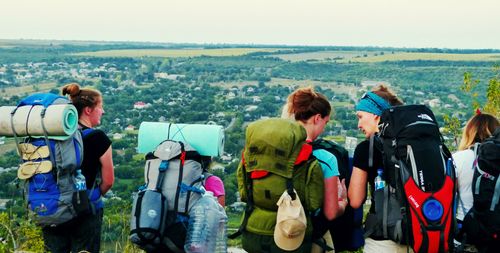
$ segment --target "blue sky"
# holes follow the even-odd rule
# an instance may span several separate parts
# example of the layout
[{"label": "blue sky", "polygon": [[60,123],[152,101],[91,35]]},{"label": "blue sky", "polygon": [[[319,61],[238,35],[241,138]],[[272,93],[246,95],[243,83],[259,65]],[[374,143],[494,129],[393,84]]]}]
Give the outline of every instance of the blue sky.
[{"label": "blue sky", "polygon": [[456,48],[500,48],[500,2],[492,0],[231,0],[0,0],[0,39],[48,39],[71,40],[124,41],[266,44],[366,46],[421,47]]}]

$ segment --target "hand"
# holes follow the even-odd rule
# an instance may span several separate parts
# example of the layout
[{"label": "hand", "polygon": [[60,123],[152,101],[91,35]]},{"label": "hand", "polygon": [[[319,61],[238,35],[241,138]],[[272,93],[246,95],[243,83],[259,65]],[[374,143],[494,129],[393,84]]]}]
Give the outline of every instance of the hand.
[{"label": "hand", "polygon": [[340,180],[338,182],[338,196],[339,206],[342,211],[344,211],[348,204],[347,193],[347,191],[345,183],[345,179]]},{"label": "hand", "polygon": [[345,181],[345,179],[340,180],[339,178],[337,185],[338,185],[338,197],[339,201],[343,200],[347,200],[347,191]]}]

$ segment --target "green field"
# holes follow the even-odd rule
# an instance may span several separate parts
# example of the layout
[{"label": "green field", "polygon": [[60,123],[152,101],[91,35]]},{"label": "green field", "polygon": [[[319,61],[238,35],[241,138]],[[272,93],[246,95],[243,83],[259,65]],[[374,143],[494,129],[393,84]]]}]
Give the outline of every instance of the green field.
[{"label": "green field", "polygon": [[[319,61],[332,60],[345,61],[350,60],[357,57],[363,57],[364,55],[369,56],[374,56],[375,54],[379,54],[382,52],[364,51],[316,51],[318,52],[313,52],[299,53],[287,54],[273,55],[271,56],[276,57],[286,61],[296,62],[299,61],[306,61],[310,60]],[[391,52],[384,52],[385,55]]]},{"label": "green field", "polygon": [[373,62],[396,61],[412,61],[416,60],[433,61],[438,61],[436,60],[445,61],[500,61],[500,54],[458,54],[436,53],[397,53],[393,54],[388,54],[356,58],[355,58],[350,61],[359,62],[364,62],[369,63]]},{"label": "green field", "polygon": [[0,96],[5,97],[10,97],[15,95],[19,95],[20,96],[36,92],[47,92],[56,87],[58,85],[55,83],[51,82],[49,83],[43,83],[35,85],[29,85],[17,87],[10,87],[4,88],[0,90]]},{"label": "green field", "polygon": [[460,54],[438,53],[417,53],[395,52],[395,53],[384,51],[319,51],[317,52],[312,52],[291,54],[273,55],[275,57],[292,62],[313,60],[316,61],[331,61],[335,60],[339,62],[359,62],[368,63],[390,61],[404,61],[421,60],[426,61],[431,60],[438,61],[436,60],[447,61],[500,61],[500,54]]},{"label": "green field", "polygon": [[204,55],[207,56],[238,56],[245,55],[250,53],[259,52],[273,52],[279,49],[263,48],[222,48],[220,49],[136,49],[114,50],[109,50],[93,52],[85,52],[74,54],[75,55],[83,56],[106,57],[195,57]]}]

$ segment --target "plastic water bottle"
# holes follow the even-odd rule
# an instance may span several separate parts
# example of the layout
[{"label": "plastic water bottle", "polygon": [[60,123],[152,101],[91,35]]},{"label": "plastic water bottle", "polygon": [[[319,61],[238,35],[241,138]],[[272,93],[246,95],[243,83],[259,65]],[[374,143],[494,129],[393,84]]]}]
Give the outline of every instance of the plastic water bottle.
[{"label": "plastic water bottle", "polygon": [[78,192],[79,191],[86,191],[87,189],[86,185],[86,181],[85,177],[82,173],[81,169],[77,169],[76,171],[75,180],[75,186]]},{"label": "plastic water bottle", "polygon": [[378,174],[375,178],[374,182],[375,186],[375,190],[383,189],[385,186],[385,182],[383,178],[383,170],[379,168],[377,171],[377,175]]},{"label": "plastic water bottle", "polygon": [[189,213],[190,216],[186,240],[184,247],[184,250],[188,253],[211,253],[215,252],[215,247],[219,228],[220,214],[217,201],[212,192],[206,191],[200,199],[194,204]]},{"label": "plastic water bottle", "polygon": [[221,205],[218,205],[219,209],[219,214],[220,218],[219,219],[217,237],[215,248],[215,253],[227,253],[227,216],[224,209]]}]

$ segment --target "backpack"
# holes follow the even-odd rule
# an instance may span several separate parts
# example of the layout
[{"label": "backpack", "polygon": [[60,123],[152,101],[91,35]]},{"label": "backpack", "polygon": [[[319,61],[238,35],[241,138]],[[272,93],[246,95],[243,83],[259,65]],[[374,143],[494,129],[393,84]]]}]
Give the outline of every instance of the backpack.
[{"label": "backpack", "polygon": [[[60,105],[67,106],[66,110],[77,112],[67,98],[49,93],[47,94],[34,94],[23,99],[11,113],[12,130],[22,162],[18,171],[18,177],[25,180],[24,196],[27,201],[28,212],[39,226],[55,226],[64,223],[89,210],[88,198],[86,192],[77,190],[75,184],[76,171],[80,168],[83,157],[83,143],[80,131],[76,131],[77,121],[72,122],[71,117],[65,119],[64,124],[67,124],[67,136],[50,136],[48,131],[55,123],[55,117],[46,117],[46,112],[51,110],[51,107]],[[14,126],[14,119],[20,117],[15,114],[27,110],[31,112],[26,116],[26,131],[19,135]],[[43,134],[43,137],[31,136],[28,129],[34,117],[40,117]]]},{"label": "backpack", "polygon": [[[382,113],[379,126],[379,137],[370,139],[370,149],[377,148],[381,150],[383,155],[383,173],[386,183],[385,187],[374,192],[376,218],[372,215],[368,217],[366,223],[367,233],[385,239],[390,239],[399,243],[405,243],[411,246],[416,253],[433,252],[447,252],[453,249],[453,238],[455,215],[454,208],[455,192],[455,171],[450,152],[444,144],[435,116],[428,107],[421,105],[408,105],[389,108]],[[370,152],[369,164],[373,165],[373,152]]]},{"label": "backpack", "polygon": [[500,193],[500,180],[497,179],[500,175],[500,128],[497,128],[493,135],[482,142],[479,147],[475,163],[474,173],[472,181],[473,200],[473,206],[464,218],[463,225],[463,229],[466,235],[466,241],[482,247],[489,246],[491,249],[500,247],[500,207],[499,203]]},{"label": "backpack", "polygon": [[[362,225],[363,215],[363,206],[356,209],[354,209],[348,205],[345,210],[342,216],[338,217],[333,220],[329,221],[323,215],[319,215],[317,219],[313,222],[321,224],[320,229],[317,233],[322,236],[329,229],[330,229],[334,245],[336,251],[355,251],[364,245],[364,241]],[[329,152],[336,157],[337,161],[340,180],[345,179],[346,187],[348,190],[352,171],[352,160],[349,156],[348,152],[345,148],[333,141],[319,138],[312,142],[313,150],[321,149]],[[324,163],[320,159],[316,158],[320,163]]]},{"label": "backpack", "polygon": [[245,147],[242,153],[242,158],[237,170],[238,189],[242,200],[247,203],[239,231],[228,237],[233,239],[243,233],[243,248],[248,252],[262,252],[278,250],[273,238],[278,207],[277,202],[285,190],[295,199],[294,188],[301,201],[307,217],[307,227],[303,246],[301,250],[309,252],[308,243],[310,246],[312,231],[311,214],[323,206],[324,180],[322,170],[318,162],[311,156],[312,146],[306,142],[306,130],[296,122],[284,119],[271,118],[255,121],[247,127],[245,137]]},{"label": "backpack", "polygon": [[189,211],[204,192],[202,188],[205,176],[201,163],[203,158],[189,144],[179,141],[166,140],[159,144],[155,150],[146,155],[145,174],[146,184],[140,188],[134,198],[130,225],[131,229],[129,239],[144,250],[155,250],[167,248],[175,252],[183,249],[186,236],[187,223],[189,219]]}]

